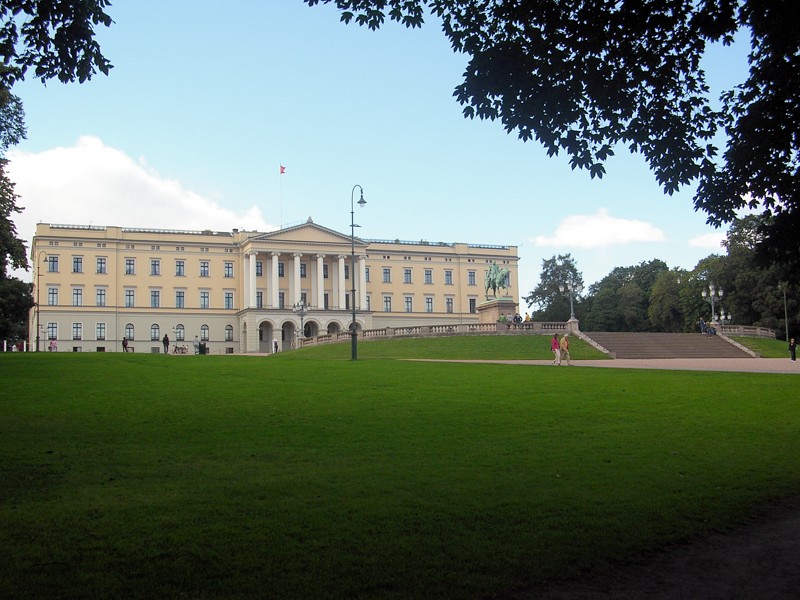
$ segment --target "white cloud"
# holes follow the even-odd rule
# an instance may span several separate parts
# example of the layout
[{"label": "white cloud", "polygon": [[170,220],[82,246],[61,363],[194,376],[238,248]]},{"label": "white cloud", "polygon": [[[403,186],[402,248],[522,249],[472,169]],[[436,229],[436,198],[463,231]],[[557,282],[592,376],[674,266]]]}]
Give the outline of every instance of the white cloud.
[{"label": "white cloud", "polygon": [[692,238],[688,241],[688,245],[693,248],[701,248],[719,251],[722,247],[722,242],[726,237],[726,233],[716,232],[711,232],[705,234],[699,235]]},{"label": "white cloud", "polygon": [[636,242],[663,242],[667,239],[663,231],[644,221],[620,218],[610,216],[607,209],[600,208],[594,215],[574,215],[564,218],[551,236],[538,236],[533,239],[534,245],[541,246],[571,248],[603,248],[630,244]]},{"label": "white cloud", "polygon": [[[81,137],[73,147],[59,147],[36,153],[9,151],[8,173],[20,198],[16,204],[25,209],[14,217],[18,235],[30,244],[37,222],[64,224],[83,224],[151,228],[227,231],[236,228],[247,230],[270,231],[277,227],[266,223],[258,207],[253,206],[240,213],[224,208],[213,200],[183,187],[179,181],[162,178],[147,162],[144,157],[134,160],[123,152],[108,146],[96,137]],[[18,277],[25,278],[24,274],[14,273]]]}]

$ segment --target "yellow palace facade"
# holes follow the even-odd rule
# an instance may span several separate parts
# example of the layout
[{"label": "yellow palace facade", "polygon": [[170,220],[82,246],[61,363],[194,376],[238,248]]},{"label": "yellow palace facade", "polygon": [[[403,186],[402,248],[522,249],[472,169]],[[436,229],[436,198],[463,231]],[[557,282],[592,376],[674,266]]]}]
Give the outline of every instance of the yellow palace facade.
[{"label": "yellow palace facade", "polygon": [[357,330],[422,325],[478,323],[477,306],[493,297],[484,290],[484,276],[493,263],[509,270],[505,295],[518,298],[517,247],[417,241],[361,240],[309,222],[267,233],[235,230],[227,232],[141,229],[116,227],[38,224],[31,248],[36,303],[30,315],[30,346],[40,351],[121,351],[124,337],[131,352],[162,352],[163,335],[169,336],[171,352],[177,347],[192,352],[196,340],[213,353],[264,353],[291,348],[299,336],[310,337],[349,330],[353,317],[353,288]]}]

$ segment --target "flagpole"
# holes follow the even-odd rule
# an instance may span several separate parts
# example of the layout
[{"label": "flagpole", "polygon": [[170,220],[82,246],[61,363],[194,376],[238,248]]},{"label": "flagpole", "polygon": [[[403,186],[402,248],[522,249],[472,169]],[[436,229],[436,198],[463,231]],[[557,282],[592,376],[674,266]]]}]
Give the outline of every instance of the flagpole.
[{"label": "flagpole", "polygon": [[282,202],[282,176],[284,173],[284,168],[281,162],[279,165],[279,201],[280,223],[280,229],[283,229],[283,225]]}]

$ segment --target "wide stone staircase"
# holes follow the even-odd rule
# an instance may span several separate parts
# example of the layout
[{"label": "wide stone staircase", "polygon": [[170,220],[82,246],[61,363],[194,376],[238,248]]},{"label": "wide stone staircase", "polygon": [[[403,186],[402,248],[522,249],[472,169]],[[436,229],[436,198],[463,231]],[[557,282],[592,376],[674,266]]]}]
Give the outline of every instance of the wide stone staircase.
[{"label": "wide stone staircase", "polygon": [[631,333],[609,332],[580,332],[619,359],[693,358],[747,358],[752,356],[724,337],[717,335],[706,336],[699,333]]}]

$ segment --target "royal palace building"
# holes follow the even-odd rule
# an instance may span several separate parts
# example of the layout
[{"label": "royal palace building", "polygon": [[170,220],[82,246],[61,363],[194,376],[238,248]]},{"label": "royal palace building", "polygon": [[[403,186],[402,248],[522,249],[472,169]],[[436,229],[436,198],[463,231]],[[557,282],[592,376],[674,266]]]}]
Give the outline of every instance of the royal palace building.
[{"label": "royal palace building", "polygon": [[161,338],[168,334],[172,346],[191,351],[196,339],[213,353],[263,353],[291,348],[301,334],[306,338],[350,330],[354,312],[358,330],[436,324],[478,323],[478,306],[488,299],[483,277],[493,264],[508,270],[506,295],[518,298],[517,247],[507,246],[358,239],[309,222],[267,233],[235,230],[229,232],[140,229],[111,226],[37,225],[31,252],[35,290],[30,322],[30,345],[38,350],[77,351],[121,351],[123,338],[134,352],[162,352]]}]

